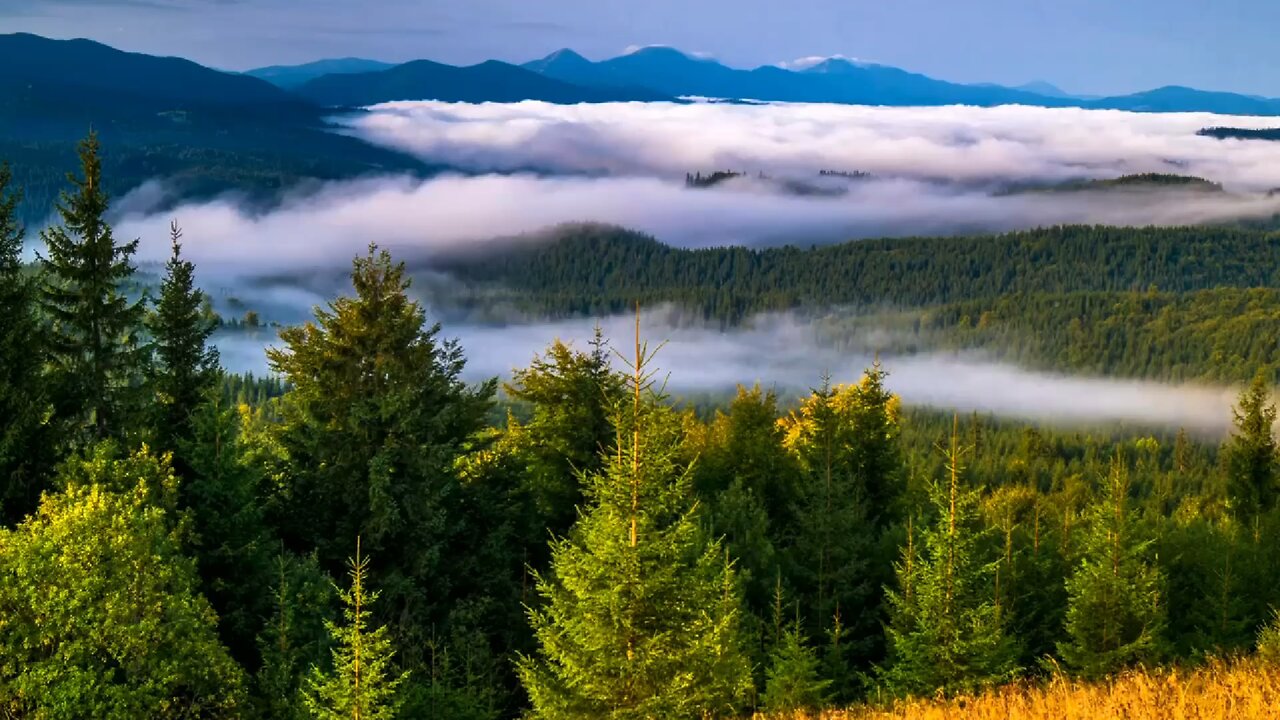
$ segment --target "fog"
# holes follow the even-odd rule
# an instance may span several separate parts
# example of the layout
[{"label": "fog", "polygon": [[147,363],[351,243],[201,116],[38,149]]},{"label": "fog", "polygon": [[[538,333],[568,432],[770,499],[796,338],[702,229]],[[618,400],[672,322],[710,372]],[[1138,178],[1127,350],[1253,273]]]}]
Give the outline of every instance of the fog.
[{"label": "fog", "polygon": [[1121,225],[1188,224],[1272,215],[1280,211],[1280,197],[1181,191],[1133,191],[1042,193],[998,196],[905,179],[853,183],[841,197],[798,196],[772,190],[750,180],[700,190],[657,178],[544,177],[529,175],[447,176],[426,180],[384,178],[327,184],[317,192],[290,196],[268,213],[254,212],[233,198],[181,206],[169,212],[152,214],[132,197],[118,227],[121,236],[142,238],[141,257],[155,261],[166,256],[168,221],[176,217],[185,229],[188,253],[204,269],[267,271],[344,265],[372,241],[394,250],[423,253],[479,244],[497,237],[531,233],[565,222],[590,221],[614,224],[649,233],[667,243],[680,246],[811,244],[871,237],[999,231],[1068,223],[1095,223]]},{"label": "fog", "polygon": [[871,172],[879,176],[970,181],[1112,177],[1137,172],[1171,172],[1196,175],[1224,183],[1231,190],[1262,191],[1280,186],[1280,143],[1217,140],[1194,135],[1205,126],[1280,127],[1280,118],[1227,117],[1203,113],[1142,113],[1016,106],[904,108],[816,104],[631,103],[564,105],[533,102],[510,104],[455,104],[435,102],[387,103],[343,120],[358,136],[438,162],[478,171],[542,170],[683,178],[685,172],[721,169],[812,176],[822,169]]},{"label": "fog", "polygon": [[[146,185],[118,202],[117,235],[142,238],[140,259],[157,263],[168,254],[167,223],[175,216],[185,229],[185,251],[219,304],[257,310],[268,320],[291,324],[307,318],[310,307],[344,291],[350,260],[373,241],[402,258],[469,249],[569,222],[608,222],[644,232],[676,246],[811,244],[870,237],[1002,231],[1057,224],[1178,225],[1269,217],[1280,212],[1280,198],[1266,192],[1280,185],[1280,143],[1199,138],[1194,131],[1209,125],[1263,126],[1280,120],[1037,108],[903,108],[770,104],[458,105],[420,102],[387,104],[345,119],[346,131],[457,168],[457,172],[425,179],[396,176],[317,184],[293,191],[266,209],[233,196],[171,208],[163,181]],[[1129,422],[1220,433],[1229,422],[1230,390],[1041,373],[973,355],[923,354],[884,358],[892,388],[909,403],[1062,422]],[[678,323],[657,312],[645,335],[670,341],[659,358],[674,391],[723,390],[752,381],[797,392],[817,383],[825,372],[845,382],[856,378],[875,351],[838,353],[814,329],[791,318],[757,318],[746,327],[729,331]],[[450,319],[445,330],[466,348],[469,379],[508,375],[556,337],[585,342],[594,321],[488,324]],[[1226,192],[1167,189],[1002,193],[1011,184],[1112,177],[1135,172],[1193,173],[1224,184]],[[262,350],[275,331],[227,332],[217,338],[232,370],[266,370]],[[705,189],[686,188],[684,173],[717,169],[747,171],[747,176]],[[778,180],[790,178],[823,184],[839,194],[803,195]],[[872,179],[817,178],[821,169],[870,172]],[[613,337],[627,337],[627,318],[603,320]]]},{"label": "fog", "polygon": [[[1032,371],[970,355],[936,354],[880,357],[889,374],[888,387],[907,404],[967,412],[975,411],[1063,425],[1118,423],[1170,429],[1184,428],[1201,434],[1217,436],[1228,430],[1235,390],[1220,387],[1174,386],[1142,381],[1070,376]],[[728,331],[672,322],[672,313],[659,308],[645,316],[642,334],[651,347],[661,346],[654,361],[671,394],[731,391],[738,384],[760,383],[787,395],[817,386],[826,373],[836,382],[853,382],[875,360],[873,351],[843,353],[831,350],[816,327],[787,316],[755,317],[742,328]],[[630,347],[634,318],[616,317],[515,325],[445,324],[442,337],[458,339],[467,357],[465,378],[474,382],[490,377],[509,377],[512,368],[524,367],[557,337],[585,350],[597,323],[620,350]],[[218,337],[224,363],[233,370],[263,372],[266,368],[262,348],[275,340],[270,330],[255,334],[226,333]]]}]

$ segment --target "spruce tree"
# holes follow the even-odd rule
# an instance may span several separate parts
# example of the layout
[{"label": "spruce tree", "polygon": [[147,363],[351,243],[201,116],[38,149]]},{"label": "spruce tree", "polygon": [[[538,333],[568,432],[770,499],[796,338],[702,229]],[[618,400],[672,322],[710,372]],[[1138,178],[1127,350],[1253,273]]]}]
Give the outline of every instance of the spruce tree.
[{"label": "spruce tree", "polygon": [[1274,666],[1280,666],[1280,611],[1275,611],[1272,616],[1271,621],[1262,628],[1258,634],[1257,649],[1260,659],[1264,662]]},{"label": "spruce tree", "polygon": [[[550,533],[563,536],[573,524],[583,494],[578,480],[585,474],[594,474],[601,467],[603,452],[614,443],[615,431],[612,424],[612,410],[623,394],[624,379],[611,367],[608,344],[597,326],[589,351],[579,351],[557,339],[542,355],[534,357],[529,367],[514,371],[512,380],[503,387],[511,397],[532,407],[532,416],[524,425],[511,421],[508,429],[512,437],[520,439],[518,451],[526,466],[522,489],[533,506],[532,519],[539,543]],[[539,558],[534,567],[541,567],[545,564]]]},{"label": "spruce tree", "polygon": [[762,708],[769,713],[790,713],[821,709],[828,701],[828,689],[832,682],[821,677],[821,664],[816,652],[808,645],[798,622],[792,624],[784,631],[781,641],[773,650],[767,670],[765,690],[761,697]]},{"label": "spruce tree", "polygon": [[1162,648],[1166,611],[1161,595],[1163,580],[1158,569],[1147,556],[1152,541],[1141,536],[1137,518],[1129,508],[1130,482],[1128,468],[1118,456],[1112,462],[1103,499],[1091,510],[1079,564],[1067,583],[1069,602],[1066,618],[1067,641],[1058,643],[1059,654],[1067,666],[1087,677],[1099,677],[1139,662],[1158,658]]},{"label": "spruce tree", "polygon": [[969,449],[960,447],[957,420],[946,455],[948,481],[930,486],[933,519],[915,538],[914,522],[901,563],[897,565],[898,586],[888,593],[892,622],[887,626],[888,658],[882,677],[895,692],[906,694],[967,691],[1008,679],[1016,670],[1016,646],[1008,635],[994,597],[996,563],[984,556],[983,529],[978,520],[979,492],[962,487],[963,457]]},{"label": "spruce tree", "polygon": [[1280,493],[1280,461],[1273,429],[1277,418],[1277,410],[1270,398],[1270,390],[1265,376],[1258,374],[1247,389],[1242,392],[1233,411],[1235,430],[1224,448],[1229,502],[1241,524],[1256,534],[1261,515],[1273,508]]},{"label": "spruce tree", "polygon": [[267,350],[269,364],[292,388],[280,401],[281,420],[270,427],[280,456],[278,494],[272,498],[268,519],[293,551],[303,554],[315,553],[326,572],[338,573],[348,555],[342,538],[362,537],[384,595],[374,616],[389,626],[404,661],[409,667],[419,662],[434,628],[443,629],[455,588],[473,574],[465,558],[471,557],[470,532],[482,532],[464,524],[456,462],[484,424],[494,386],[491,381],[469,387],[460,377],[465,360],[457,343],[440,339],[440,325],[426,325],[424,308],[411,298],[404,266],[373,246],[353,263],[354,297],[342,297],[315,311],[315,321],[280,331],[283,346]]},{"label": "spruce tree", "polygon": [[44,423],[45,403],[44,383],[40,375],[41,369],[40,334],[36,312],[34,283],[24,272],[21,258],[25,230],[16,216],[20,193],[10,188],[11,173],[7,164],[0,166],[0,525],[15,522],[34,509],[41,489],[41,477],[51,462],[46,446],[47,434]]},{"label": "spruce tree", "polygon": [[826,675],[836,681],[833,690],[837,700],[851,700],[861,689],[857,684],[858,671],[866,670],[883,655],[884,587],[890,580],[887,570],[892,552],[880,550],[886,531],[897,517],[902,487],[902,463],[899,445],[898,402],[884,387],[885,373],[878,364],[869,369],[857,385],[832,387],[827,381],[783,421],[786,445],[794,452],[804,477],[796,495],[794,515],[805,520],[797,524],[789,551],[788,574],[810,621],[809,636],[825,640]]},{"label": "spruce tree", "polygon": [[71,445],[80,446],[102,439],[125,436],[135,429],[140,411],[143,357],[139,336],[144,324],[144,300],[128,298],[126,285],[135,275],[131,260],[139,241],[117,243],[105,218],[109,201],[102,182],[100,148],[96,134],[91,132],[78,146],[82,177],[69,176],[73,189],[63,192],[57,206],[61,222],[42,232],[47,254],[40,262],[45,272],[40,301],[50,323],[48,357],[52,375],[56,415],[65,423]]},{"label": "spruce tree", "polygon": [[350,589],[337,589],[344,606],[344,624],[327,623],[333,643],[331,672],[314,668],[303,692],[303,703],[312,717],[321,720],[389,720],[396,717],[401,702],[400,687],[407,678],[407,673],[398,673],[393,664],[394,652],[386,626],[371,627],[371,608],[379,594],[366,588],[369,560],[361,556],[358,538],[356,553],[349,561]]},{"label": "spruce tree", "polygon": [[188,463],[182,446],[191,439],[193,419],[198,407],[216,387],[219,373],[218,351],[208,344],[216,324],[205,311],[207,297],[194,284],[194,265],[181,257],[181,232],[175,220],[171,225],[171,251],[155,311],[147,320],[156,356],[152,371],[152,388],[155,394],[152,446],[159,451],[175,453],[175,470],[185,475]]},{"label": "spruce tree", "polygon": [[688,470],[676,466],[681,427],[650,384],[648,351],[639,343],[638,317],[636,352],[630,384],[632,399],[614,416],[619,438],[602,471],[587,478],[587,502],[570,536],[553,540],[551,570],[536,577],[543,603],[529,611],[539,650],[536,656],[521,656],[517,667],[537,719],[614,719],[734,717],[751,689],[750,667],[740,646],[738,589],[733,569],[719,543],[710,539],[699,522]]}]

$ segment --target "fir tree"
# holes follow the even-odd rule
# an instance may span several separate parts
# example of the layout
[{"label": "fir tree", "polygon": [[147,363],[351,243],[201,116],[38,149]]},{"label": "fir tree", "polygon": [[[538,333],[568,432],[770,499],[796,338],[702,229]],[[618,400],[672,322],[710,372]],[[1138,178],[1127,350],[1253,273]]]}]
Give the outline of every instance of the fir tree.
[{"label": "fir tree", "polygon": [[313,558],[299,558],[282,552],[275,560],[271,598],[273,609],[258,639],[258,646],[261,663],[255,679],[257,707],[260,716],[269,720],[302,720],[310,716],[299,695],[309,669],[325,662],[330,639],[326,625],[334,589],[332,581],[321,571]]},{"label": "fir tree", "polygon": [[7,164],[0,166],[0,525],[15,522],[35,508],[41,488],[41,476],[50,464],[46,446],[44,384],[40,376],[41,364],[40,339],[33,282],[24,274],[21,257],[25,231],[17,217],[17,207],[22,195],[10,188],[11,173]]},{"label": "fir tree", "polygon": [[141,299],[130,300],[125,286],[135,274],[131,260],[139,241],[118,244],[105,218],[109,201],[103,185],[97,135],[92,132],[79,146],[82,177],[70,176],[72,191],[64,191],[58,204],[61,223],[42,232],[48,255],[42,259],[45,279],[41,292],[42,308],[52,324],[49,333],[49,358],[55,389],[55,410],[66,424],[72,445],[128,435],[136,426],[144,361],[138,336],[143,326],[145,307]]},{"label": "fir tree", "polygon": [[1257,648],[1260,659],[1271,665],[1280,666],[1280,611],[1273,612],[1271,621],[1262,628],[1258,636]]},{"label": "fir tree", "polygon": [[401,703],[400,687],[407,678],[407,673],[397,673],[393,665],[394,653],[385,625],[372,628],[370,607],[377,599],[378,593],[367,590],[368,559],[361,556],[358,538],[356,556],[349,560],[350,589],[338,589],[344,607],[344,624],[327,623],[333,643],[331,671],[327,672],[315,667],[303,691],[303,703],[313,718],[324,720],[389,720],[395,717]]},{"label": "fir tree", "polygon": [[1129,472],[1123,461],[1118,457],[1113,459],[1104,497],[1090,513],[1088,530],[1083,542],[1080,564],[1067,582],[1069,602],[1066,618],[1067,641],[1058,644],[1060,656],[1067,665],[1086,677],[1098,677],[1136,663],[1157,658],[1161,650],[1166,613],[1161,594],[1163,581],[1160,572],[1147,556],[1152,541],[1140,537],[1137,518],[1128,507],[1130,488]]},{"label": "fir tree", "polygon": [[204,311],[208,297],[194,285],[194,265],[181,257],[181,232],[175,220],[171,225],[171,251],[155,311],[148,320],[157,361],[152,368],[152,388],[155,393],[155,418],[152,443],[157,450],[175,453],[175,469],[184,476],[188,467],[182,445],[191,439],[193,418],[197,408],[215,388],[219,373],[219,354],[208,342],[215,328],[214,320]]},{"label": "fir tree", "polygon": [[993,598],[997,564],[983,557],[982,529],[978,521],[979,492],[962,488],[963,456],[969,449],[959,446],[958,419],[953,425],[950,447],[946,452],[948,481],[932,485],[930,494],[935,518],[915,538],[913,529],[901,563],[897,566],[898,588],[888,592],[892,620],[886,629],[889,655],[883,676],[891,688],[905,694],[925,694],[971,690],[1009,678],[1016,671],[1016,650]]},{"label": "fir tree", "polygon": [[1230,503],[1241,523],[1255,533],[1260,516],[1275,506],[1277,496],[1280,492],[1280,458],[1273,430],[1277,415],[1276,406],[1271,402],[1268,383],[1263,375],[1258,374],[1247,389],[1242,392],[1233,413],[1235,430],[1224,449]]},{"label": "fir tree", "polygon": [[689,472],[675,465],[680,428],[671,412],[652,392],[647,367],[651,356],[640,343],[638,317],[636,355],[632,365],[630,409],[620,410],[614,421],[620,432],[615,452],[610,453],[604,470],[588,478],[587,504],[569,537],[553,540],[551,571],[536,578],[544,604],[529,611],[540,649],[537,656],[522,656],[517,666],[535,717],[557,719],[735,717],[751,688],[750,669],[740,645],[738,589],[732,568],[719,544],[708,538],[697,516]]}]

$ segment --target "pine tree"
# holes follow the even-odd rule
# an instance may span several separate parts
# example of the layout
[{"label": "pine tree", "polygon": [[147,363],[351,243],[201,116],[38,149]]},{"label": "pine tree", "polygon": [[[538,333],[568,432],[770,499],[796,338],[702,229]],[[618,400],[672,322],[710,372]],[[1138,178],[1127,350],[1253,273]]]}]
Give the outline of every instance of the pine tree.
[{"label": "pine tree", "polygon": [[892,620],[887,627],[888,659],[882,675],[891,688],[903,694],[967,691],[1009,678],[1016,670],[1016,647],[1005,631],[1005,623],[994,600],[995,574],[998,563],[983,557],[983,530],[978,520],[979,492],[962,488],[963,456],[969,449],[960,447],[957,419],[946,455],[948,481],[931,485],[930,495],[935,518],[915,536],[914,526],[902,560],[897,567],[897,589],[888,592]]},{"label": "pine tree", "polygon": [[1274,612],[1271,621],[1263,627],[1258,636],[1257,648],[1260,659],[1271,665],[1280,666],[1280,611]]},{"label": "pine tree", "polygon": [[370,606],[376,602],[379,593],[366,589],[369,561],[361,556],[358,538],[356,553],[349,561],[350,588],[338,591],[344,605],[344,624],[327,623],[335,647],[332,651],[332,670],[327,672],[315,667],[303,691],[303,703],[313,718],[324,720],[388,720],[395,717],[401,702],[400,687],[407,678],[407,673],[397,673],[393,665],[394,651],[385,625],[372,628]]},{"label": "pine tree", "polygon": [[614,420],[620,437],[603,470],[588,478],[587,503],[570,537],[553,540],[551,571],[536,577],[543,604],[529,611],[540,650],[537,656],[521,656],[517,666],[531,703],[533,717],[555,719],[734,717],[751,689],[750,669],[740,645],[738,589],[732,567],[719,544],[708,538],[698,518],[688,470],[676,466],[680,427],[650,384],[648,349],[640,345],[638,317],[636,351],[629,384],[632,396],[629,410],[620,409]]},{"label": "pine tree", "polygon": [[33,282],[24,274],[21,257],[25,232],[17,217],[17,207],[21,196],[18,191],[10,189],[11,173],[7,164],[0,166],[0,525],[15,522],[35,508],[41,488],[41,477],[51,463],[46,442],[44,384],[40,376],[41,366],[40,339]]},{"label": "pine tree", "polygon": [[1230,504],[1242,525],[1256,532],[1260,516],[1275,507],[1277,497],[1280,493],[1280,458],[1273,430],[1277,415],[1276,406],[1271,402],[1269,388],[1265,376],[1259,373],[1247,389],[1242,392],[1233,411],[1235,430],[1224,449]]},{"label": "pine tree", "polygon": [[144,301],[128,299],[125,286],[134,276],[131,260],[139,241],[117,244],[105,218],[109,201],[103,186],[97,135],[92,132],[79,146],[82,177],[70,176],[72,191],[64,191],[57,207],[62,223],[42,232],[48,255],[41,260],[45,278],[41,292],[42,307],[52,324],[49,335],[49,359],[53,376],[56,414],[66,423],[70,442],[78,446],[106,438],[127,436],[135,427],[139,408],[144,358],[138,337],[144,323]]},{"label": "pine tree", "polygon": [[1098,677],[1141,661],[1158,658],[1162,646],[1166,612],[1161,595],[1163,581],[1160,572],[1147,556],[1152,541],[1140,537],[1137,518],[1128,507],[1130,484],[1128,469],[1120,457],[1113,459],[1107,481],[1105,495],[1090,513],[1088,530],[1081,549],[1081,562],[1067,582],[1069,602],[1066,618],[1067,641],[1058,644],[1060,656],[1067,665],[1087,677]]},{"label": "pine tree", "polygon": [[152,443],[157,451],[175,453],[175,469],[184,476],[188,465],[182,445],[191,439],[193,418],[198,407],[215,388],[219,374],[219,352],[208,343],[216,325],[204,310],[208,298],[194,285],[194,265],[181,257],[181,232],[175,220],[171,225],[171,251],[155,311],[148,319],[157,361],[152,368],[152,387],[155,393],[155,415]]},{"label": "pine tree", "polygon": [[334,589],[332,581],[321,571],[313,558],[300,558],[281,552],[274,562],[271,599],[274,607],[258,639],[258,646],[261,663],[255,679],[257,708],[259,716],[268,720],[302,720],[310,715],[302,704],[300,694],[309,668],[325,663],[330,640],[326,626]]}]

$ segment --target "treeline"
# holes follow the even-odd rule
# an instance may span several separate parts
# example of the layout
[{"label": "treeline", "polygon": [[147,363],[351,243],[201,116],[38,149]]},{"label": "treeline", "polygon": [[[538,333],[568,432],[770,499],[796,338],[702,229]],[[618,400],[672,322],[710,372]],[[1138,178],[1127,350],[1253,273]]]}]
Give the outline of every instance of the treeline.
[{"label": "treeline", "polygon": [[568,226],[552,241],[517,242],[505,252],[458,258],[442,264],[481,297],[505,287],[532,310],[553,315],[582,315],[623,312],[638,299],[645,303],[673,302],[727,325],[758,312],[841,306],[872,307],[917,307],[1024,293],[1054,294],[1093,291],[1135,291],[1154,287],[1170,293],[1225,287],[1273,287],[1280,283],[1280,233],[1219,227],[1157,228],[1066,226],[997,235],[866,240],[809,249],[791,247],[764,249],[733,247],[692,250],[674,248],[637,233],[604,226]]},{"label": "treeline", "polygon": [[1280,469],[1267,386],[1260,380],[1241,396],[1233,436],[1219,449],[1180,434],[1168,438],[1059,433],[990,421],[905,413],[878,365],[852,386],[824,384],[788,409],[768,390],[746,389],[706,420],[663,396],[658,355],[637,336],[613,348],[601,337],[583,349],[554,342],[504,388],[524,412],[491,425],[497,382],[462,383],[465,355],[410,297],[405,268],[374,248],[353,261],[353,294],[316,309],[312,322],[285,330],[267,358],[275,380],[226,379],[208,342],[213,327],[174,225],[172,255],[156,299],[127,296],[134,247],[111,234],[95,139],[89,138],[36,274],[23,271],[15,196],[0,177],[0,578],[0,717],[499,718],[724,718],[842,704],[872,695],[953,693],[1060,668],[1093,678],[1132,666],[1255,652],[1273,658],[1280,633],[1271,609],[1280,599]]}]

